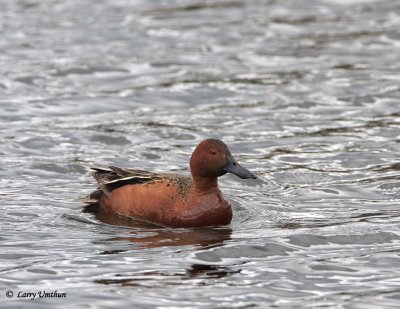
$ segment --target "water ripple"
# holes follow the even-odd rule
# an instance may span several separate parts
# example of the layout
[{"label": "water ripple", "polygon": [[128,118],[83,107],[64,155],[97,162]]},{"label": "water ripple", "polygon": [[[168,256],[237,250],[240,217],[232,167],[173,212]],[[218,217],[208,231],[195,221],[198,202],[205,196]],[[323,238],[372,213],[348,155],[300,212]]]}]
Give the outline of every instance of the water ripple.
[{"label": "water ripple", "polygon": [[[395,308],[399,299],[400,212],[399,147],[400,136],[399,83],[399,4],[392,1],[305,1],[179,1],[155,2],[118,0],[96,3],[63,0],[51,2],[4,0],[0,14],[0,139],[0,201],[3,209],[0,219],[0,294],[8,290],[30,292],[39,290],[67,292],[67,299],[36,299],[29,302],[0,298],[1,307],[31,307],[33,303],[46,309],[65,305],[109,307],[172,308],[289,308]],[[115,165],[167,172],[189,173],[188,160],[195,144],[206,137],[219,137],[227,143],[239,161],[258,175],[258,180],[244,181],[230,175],[220,178],[220,186],[233,205],[234,219],[230,227],[201,229],[163,229],[122,217],[99,213],[95,216],[82,213],[76,199],[93,190],[94,184],[87,174],[89,167]]]}]

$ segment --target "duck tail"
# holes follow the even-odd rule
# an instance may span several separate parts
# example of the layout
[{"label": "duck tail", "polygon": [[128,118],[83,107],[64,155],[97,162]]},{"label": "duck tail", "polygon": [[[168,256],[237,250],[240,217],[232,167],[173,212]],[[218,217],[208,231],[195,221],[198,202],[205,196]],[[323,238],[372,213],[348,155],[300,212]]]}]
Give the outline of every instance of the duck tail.
[{"label": "duck tail", "polygon": [[88,213],[98,213],[100,209],[100,201],[103,196],[104,196],[104,192],[99,188],[93,191],[93,192],[86,196],[78,199],[78,203],[79,202],[85,205],[83,207],[81,212]]}]

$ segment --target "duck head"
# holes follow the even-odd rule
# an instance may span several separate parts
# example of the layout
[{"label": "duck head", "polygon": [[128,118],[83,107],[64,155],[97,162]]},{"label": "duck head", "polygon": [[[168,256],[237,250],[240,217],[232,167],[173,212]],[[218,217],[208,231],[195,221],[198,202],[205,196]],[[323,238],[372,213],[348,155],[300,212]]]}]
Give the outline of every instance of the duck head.
[{"label": "duck head", "polygon": [[248,178],[256,179],[257,176],[245,168],[240,165],[232,155],[227,145],[220,140],[216,139],[208,139],[201,142],[195,149],[190,160],[190,167],[193,178],[217,178],[227,173],[231,173],[243,179],[250,179]]}]

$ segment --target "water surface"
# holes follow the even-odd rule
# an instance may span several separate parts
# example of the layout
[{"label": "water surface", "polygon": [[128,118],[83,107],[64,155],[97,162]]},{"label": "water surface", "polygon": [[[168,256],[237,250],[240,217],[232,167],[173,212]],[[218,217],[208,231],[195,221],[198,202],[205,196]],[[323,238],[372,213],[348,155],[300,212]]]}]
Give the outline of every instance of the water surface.
[{"label": "water surface", "polygon": [[[70,1],[5,0],[0,3],[0,196],[0,307],[53,308],[65,306],[97,308],[133,307],[141,308],[395,308],[400,300],[400,145],[400,3],[388,0],[238,1]],[[241,163],[259,176],[257,180],[242,180],[229,174],[220,179],[220,186],[233,203],[234,219],[229,227],[174,230],[143,225],[125,218],[84,214],[75,199],[89,192],[96,186],[87,174],[89,167],[111,165],[188,174],[188,160],[195,145],[206,137],[218,137],[225,141]],[[66,298],[17,299],[17,292],[44,291],[66,292]],[[5,297],[8,290],[14,291],[14,298]]]}]

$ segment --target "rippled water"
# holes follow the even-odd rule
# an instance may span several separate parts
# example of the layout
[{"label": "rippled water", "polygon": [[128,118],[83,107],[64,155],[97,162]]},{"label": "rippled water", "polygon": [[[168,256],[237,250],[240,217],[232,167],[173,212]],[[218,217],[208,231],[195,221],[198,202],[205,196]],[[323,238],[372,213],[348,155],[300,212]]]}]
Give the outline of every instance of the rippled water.
[{"label": "rippled water", "polygon": [[[396,1],[341,0],[233,1],[76,1],[3,0],[0,4],[0,201],[0,307],[52,308],[68,304],[73,307],[198,308],[395,308],[400,300],[400,132],[400,3]],[[188,172],[188,159],[195,145],[206,137],[219,137],[227,143],[240,162],[260,176],[257,180],[244,181],[230,175],[221,178],[220,186],[234,204],[234,219],[230,227],[198,229],[166,229],[142,225],[121,217],[105,217],[82,213],[75,199],[90,192],[96,186],[87,174],[89,167],[113,165],[160,171]],[[21,299],[17,293],[44,291],[66,292],[66,298]],[[5,297],[8,290],[14,291],[13,299]]]}]

